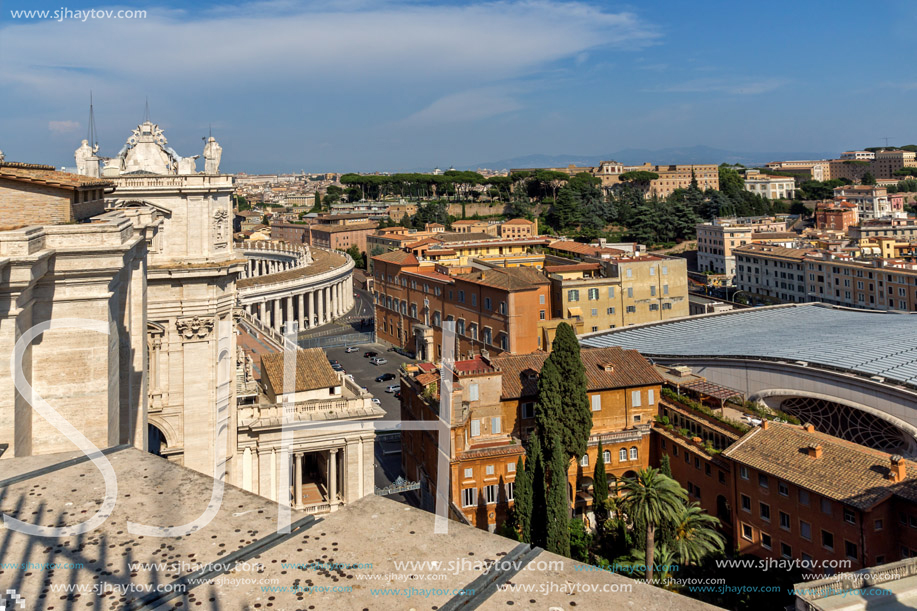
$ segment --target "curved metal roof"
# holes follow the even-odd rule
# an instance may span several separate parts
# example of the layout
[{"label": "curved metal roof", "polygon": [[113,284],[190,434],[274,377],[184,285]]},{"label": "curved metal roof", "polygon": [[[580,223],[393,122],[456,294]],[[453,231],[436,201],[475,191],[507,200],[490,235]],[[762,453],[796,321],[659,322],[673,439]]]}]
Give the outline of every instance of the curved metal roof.
[{"label": "curved metal roof", "polygon": [[880,376],[890,381],[917,386],[917,314],[893,313],[849,309],[814,303],[734,310],[729,312],[629,327],[582,336],[581,345],[598,347],[615,346],[636,350],[647,356],[721,357],[760,358],[798,361],[851,371],[868,376]]}]

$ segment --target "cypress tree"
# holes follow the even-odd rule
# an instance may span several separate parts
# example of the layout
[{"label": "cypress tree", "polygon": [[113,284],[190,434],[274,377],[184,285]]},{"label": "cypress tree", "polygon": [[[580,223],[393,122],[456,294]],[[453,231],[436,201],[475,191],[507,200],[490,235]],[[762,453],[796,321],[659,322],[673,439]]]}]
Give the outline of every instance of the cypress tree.
[{"label": "cypress tree", "polygon": [[593,512],[595,517],[597,534],[601,536],[604,531],[605,522],[608,518],[608,481],[605,466],[603,448],[600,440],[598,447],[598,454],[595,465],[593,477],[594,487]]},{"label": "cypress tree", "polygon": [[547,518],[546,549],[566,557],[570,557],[570,537],[569,528],[570,516],[569,503],[567,499],[568,485],[567,468],[569,461],[565,452],[558,438],[553,437],[548,447],[550,484],[548,488],[546,500]]},{"label": "cypress tree", "polygon": [[660,472],[670,478],[672,478],[671,466],[669,456],[664,454],[661,459],[660,464]]},{"label": "cypress tree", "polygon": [[320,193],[316,191],[315,195],[314,208],[315,209],[320,211],[322,208],[322,204],[321,195]]},{"label": "cypress tree", "polygon": [[530,530],[530,544],[544,548],[546,544],[546,531],[547,527],[546,504],[545,469],[543,449],[538,435],[533,435],[529,444],[527,465],[532,495]]},{"label": "cypress tree", "polygon": [[532,509],[532,493],[531,474],[528,469],[532,468],[530,462],[528,467],[521,457],[517,461],[514,491],[514,509],[513,513],[515,530],[520,534],[522,542],[531,543]]},{"label": "cypress tree", "polygon": [[587,396],[587,382],[580,352],[580,347],[573,328],[568,323],[560,323],[552,344],[552,351],[543,366],[538,386],[539,396],[536,420],[545,440],[557,435],[562,448],[570,459],[579,457],[586,453],[587,444],[592,426],[592,415]]}]

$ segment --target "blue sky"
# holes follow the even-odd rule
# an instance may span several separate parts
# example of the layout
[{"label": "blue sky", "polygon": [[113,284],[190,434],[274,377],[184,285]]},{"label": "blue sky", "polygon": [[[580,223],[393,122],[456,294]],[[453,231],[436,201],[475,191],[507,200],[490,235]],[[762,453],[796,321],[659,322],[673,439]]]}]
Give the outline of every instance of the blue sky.
[{"label": "blue sky", "polygon": [[[164,128],[171,144],[184,156],[199,153],[209,125],[223,146],[225,171],[362,171],[459,166],[529,154],[601,154],[622,149],[704,145],[742,151],[834,151],[881,144],[883,135],[898,145],[917,141],[913,110],[917,81],[911,59],[917,22],[917,3],[893,0],[867,4],[860,1],[746,2],[661,0],[647,3],[567,2],[540,0],[441,2],[366,0],[245,2],[145,2],[109,5],[104,0],[51,3],[0,0],[0,146],[8,159],[73,165],[72,152],[86,133],[89,91],[93,91],[102,152],[114,155],[142,116],[148,95],[152,118]],[[146,20],[13,20],[11,10],[62,8],[146,9]]]}]

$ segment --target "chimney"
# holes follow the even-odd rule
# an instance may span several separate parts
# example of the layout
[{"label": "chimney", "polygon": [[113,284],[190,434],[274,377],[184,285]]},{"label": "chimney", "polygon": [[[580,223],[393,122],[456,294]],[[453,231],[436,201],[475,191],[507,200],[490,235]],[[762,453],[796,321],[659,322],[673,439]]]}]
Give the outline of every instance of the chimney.
[{"label": "chimney", "polygon": [[888,479],[894,482],[902,482],[906,477],[906,465],[901,455],[893,455],[890,459],[891,464]]},{"label": "chimney", "polygon": [[819,444],[815,444],[813,443],[808,446],[806,450],[807,455],[813,458],[819,459],[822,455],[822,446]]},{"label": "chimney", "polygon": [[803,430],[806,432],[811,433],[815,432],[815,428],[813,424],[809,423],[805,423],[807,424],[803,425]]},{"label": "chimney", "polygon": [[762,422],[761,427],[763,430],[767,430],[769,426],[769,421],[766,419],[765,418]]}]

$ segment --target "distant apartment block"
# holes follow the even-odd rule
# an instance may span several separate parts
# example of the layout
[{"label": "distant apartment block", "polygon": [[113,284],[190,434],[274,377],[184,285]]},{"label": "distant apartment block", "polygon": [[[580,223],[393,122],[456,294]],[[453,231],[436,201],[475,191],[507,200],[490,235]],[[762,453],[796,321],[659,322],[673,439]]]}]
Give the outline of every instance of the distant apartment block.
[{"label": "distant apartment block", "polygon": [[846,151],[841,154],[840,158],[843,160],[874,160],[876,157],[875,152],[871,151],[857,150],[855,151]]},{"label": "distant apartment block", "polygon": [[798,160],[794,161],[777,161],[766,164],[766,167],[771,170],[792,174],[802,181],[808,180],[825,181],[831,178],[830,162],[826,160]]},{"label": "distant apartment block", "polygon": [[696,228],[698,245],[697,266],[700,271],[726,275],[730,277],[735,274],[735,257],[732,252],[734,248],[752,243],[754,234],[759,233],[786,232],[786,220],[774,217],[752,217],[750,218],[728,218],[716,219],[711,223],[698,224]]},{"label": "distant apartment block", "polygon": [[353,246],[357,247],[360,252],[367,252],[367,237],[377,229],[377,222],[364,222],[352,224],[343,223],[335,224],[318,224],[309,226],[310,238],[310,244],[316,247],[334,250],[346,250]]},{"label": "distant apartment block", "polygon": [[778,176],[763,174],[757,170],[748,170],[745,174],[744,182],[745,186],[745,190],[750,192],[772,200],[779,199],[793,199],[795,192],[795,179],[791,177]]},{"label": "distant apartment block", "polygon": [[869,185],[846,185],[834,188],[834,197],[836,201],[846,201],[857,206],[859,218],[863,220],[877,219],[893,215],[893,211],[888,197],[886,188]]},{"label": "distant apartment block", "polygon": [[272,240],[281,241],[296,244],[309,244],[309,225],[302,223],[278,222],[270,224],[270,235]]},{"label": "distant apartment block", "polygon": [[741,290],[780,301],[793,303],[818,302],[863,309],[917,311],[917,265],[900,260],[877,257],[855,259],[850,255],[832,253],[815,249],[791,249],[752,244],[737,248],[735,252],[737,261],[736,285]]},{"label": "distant apartment block", "polygon": [[820,230],[828,230],[846,233],[849,228],[859,223],[859,215],[858,206],[845,200],[834,202],[820,202],[816,205],[815,216],[815,220],[816,228]]}]

